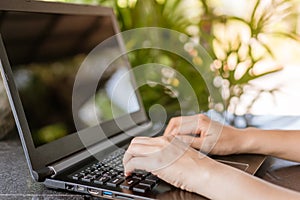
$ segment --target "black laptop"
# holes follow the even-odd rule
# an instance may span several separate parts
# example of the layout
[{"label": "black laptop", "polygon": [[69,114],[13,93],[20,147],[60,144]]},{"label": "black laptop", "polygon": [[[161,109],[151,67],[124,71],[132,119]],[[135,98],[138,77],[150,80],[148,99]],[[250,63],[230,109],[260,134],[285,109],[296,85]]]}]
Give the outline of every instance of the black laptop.
[{"label": "black laptop", "polygon": [[[84,88],[96,77],[84,76],[80,92],[73,93],[75,77],[86,56],[99,44],[119,32],[116,19],[112,9],[98,6],[91,6],[21,0],[0,0],[0,22],[1,40],[0,47],[1,71],[31,174],[34,179],[44,183],[48,188],[61,189],[111,199],[204,199],[199,195],[187,192],[171,186],[150,173],[142,170],[135,170],[130,178],[125,178],[122,163],[122,157],[128,144],[133,137],[138,135],[151,136],[158,135],[162,132],[161,126],[157,126],[149,121],[142,104],[138,92],[134,90],[135,86],[135,81],[133,76],[123,79],[119,89],[115,89],[115,81],[124,74],[129,73],[130,67],[126,57],[122,56],[115,62],[105,69],[95,88],[95,94],[91,94]],[[254,174],[264,160],[264,156],[254,155],[239,155],[215,158],[220,161],[250,173]],[[123,52],[125,48],[122,39],[118,37],[115,41],[108,43],[105,50],[93,58],[99,63],[99,69],[106,64],[105,60],[118,53]],[[111,98],[112,88],[117,93],[119,98]],[[93,103],[97,104],[97,109],[92,107]],[[76,104],[71,100],[76,97]],[[117,109],[111,110],[112,104]],[[73,113],[74,106],[78,112]],[[124,124],[121,129],[118,123]]]}]

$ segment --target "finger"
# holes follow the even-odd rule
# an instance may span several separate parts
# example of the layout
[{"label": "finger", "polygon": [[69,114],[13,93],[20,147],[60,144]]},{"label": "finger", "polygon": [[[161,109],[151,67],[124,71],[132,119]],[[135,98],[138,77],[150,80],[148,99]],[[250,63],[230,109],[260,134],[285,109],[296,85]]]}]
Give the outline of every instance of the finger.
[{"label": "finger", "polygon": [[159,161],[158,162],[158,157],[132,157],[124,166],[124,171],[126,176],[129,176],[133,170],[134,171],[136,169],[145,170],[149,172],[154,172],[164,167],[162,166],[167,166],[171,163],[168,163],[168,165]]},{"label": "finger", "polygon": [[129,161],[130,160],[133,158],[132,154],[126,151],[123,157],[123,166],[125,166]]},{"label": "finger", "polygon": [[134,144],[131,144],[125,153],[123,159],[123,165],[124,165],[133,157],[145,157],[155,153],[159,151],[159,147],[158,149],[157,146],[153,145],[149,145],[133,143]]},{"label": "finger", "polygon": [[[217,147],[218,139],[217,137],[210,137],[212,136],[204,137],[199,137],[201,138],[189,136],[183,135],[177,135],[176,138],[189,145],[194,148],[199,150],[204,153],[209,154],[209,153],[214,154],[224,154],[220,148],[221,147]],[[220,153],[217,153],[218,152]]]},{"label": "finger", "polygon": [[130,145],[127,151],[129,153],[133,156],[136,157],[142,157],[147,156],[152,153],[156,153],[159,149],[158,146],[154,145],[138,144],[134,144]]},{"label": "finger", "polygon": [[135,144],[142,143],[140,144],[146,143],[144,142],[148,140],[148,137],[135,137],[137,138],[133,138],[131,141],[131,143],[124,155],[123,158],[123,165],[129,161],[127,160],[130,160],[133,156],[133,154],[127,150],[129,149]]},{"label": "finger", "polygon": [[177,127],[172,130],[170,134],[176,136],[174,135],[178,135],[195,134],[201,134],[202,130],[205,129],[205,124],[200,124],[199,121],[189,121],[187,122],[180,125],[182,126]]},{"label": "finger", "polygon": [[130,145],[127,150],[123,158],[123,163],[127,163],[133,156],[144,156],[138,153],[145,152],[143,153],[148,152],[148,153],[152,151],[152,152],[156,151],[150,146],[157,146],[163,144],[164,144],[164,142],[163,137],[157,137],[153,138],[147,137],[137,137],[132,140]]},{"label": "finger", "polygon": [[145,167],[145,163],[146,163],[150,163],[148,162],[149,161],[145,162],[145,159],[142,157],[134,157],[132,158],[125,164],[124,163],[124,168],[125,176],[129,176],[133,170],[134,171],[136,169],[146,170],[147,164],[146,165]]},{"label": "finger", "polygon": [[172,118],[169,122],[165,130],[163,135],[170,135],[170,133],[177,125],[179,120],[178,116],[177,118]]},{"label": "finger", "polygon": [[175,117],[170,120],[167,127],[164,132],[164,135],[170,135],[172,130],[176,128],[177,127],[181,126],[181,125],[195,120],[195,116],[182,116],[178,117]]},{"label": "finger", "polygon": [[192,134],[190,133],[197,134],[201,134],[201,130],[205,129],[205,128],[207,125],[208,119],[205,115],[201,114],[199,115],[189,116],[173,118],[171,119],[169,124],[166,129],[164,135],[168,135],[187,134]]},{"label": "finger", "polygon": [[190,145],[192,147],[198,149],[200,149],[203,142],[203,138],[196,137],[184,135],[179,135],[175,136],[175,137],[185,143]]},{"label": "finger", "polygon": [[154,145],[160,143],[161,143],[161,138],[159,137],[135,137],[131,142],[131,144],[141,144],[150,145]]}]

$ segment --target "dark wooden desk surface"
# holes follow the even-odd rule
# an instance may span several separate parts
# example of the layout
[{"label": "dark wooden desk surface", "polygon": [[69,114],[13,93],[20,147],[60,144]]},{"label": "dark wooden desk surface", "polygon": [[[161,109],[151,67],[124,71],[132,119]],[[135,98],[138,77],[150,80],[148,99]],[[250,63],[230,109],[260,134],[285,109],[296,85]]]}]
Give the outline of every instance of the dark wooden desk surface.
[{"label": "dark wooden desk surface", "polygon": [[[30,199],[34,200],[39,199],[45,199],[49,200],[56,199],[68,199],[73,200],[82,199],[89,199],[89,197],[87,196],[61,191],[52,190],[45,187],[40,183],[36,183],[31,179],[23,151],[17,134],[13,133],[3,141],[0,141],[0,199]],[[281,186],[300,191],[300,163],[296,163],[278,159],[270,157],[258,172],[257,176],[265,180]],[[275,122],[273,117],[273,128],[279,128],[285,120],[285,129],[300,129],[300,117],[293,117],[291,118],[276,118]],[[261,122],[261,128],[271,128],[270,126],[266,127],[266,121],[258,118],[257,120]],[[290,124],[290,126],[286,126],[286,124]]]}]

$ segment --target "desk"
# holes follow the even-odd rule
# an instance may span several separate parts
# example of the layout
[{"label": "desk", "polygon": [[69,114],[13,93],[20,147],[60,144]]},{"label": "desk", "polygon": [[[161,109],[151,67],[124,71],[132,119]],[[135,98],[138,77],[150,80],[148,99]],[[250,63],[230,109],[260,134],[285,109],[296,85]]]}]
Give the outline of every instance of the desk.
[{"label": "desk", "polygon": [[[40,183],[36,183],[31,179],[23,151],[17,133],[14,132],[4,140],[0,142],[0,199],[30,199],[34,200],[43,199],[51,200],[54,199],[75,200],[90,199],[90,197],[83,195],[61,191],[52,190],[45,187]],[[281,186],[300,191],[300,163],[296,163],[270,157],[269,157],[262,167],[257,173],[257,176],[265,180]],[[266,129],[278,128],[283,129],[300,129],[300,117],[269,117],[267,120],[266,117],[256,117],[249,119],[248,123],[255,126]]]},{"label": "desk", "polygon": [[62,191],[51,190],[47,188],[42,184],[33,181],[30,175],[23,150],[17,133],[13,133],[7,138],[3,141],[0,141],[0,199],[15,199],[34,200],[45,199],[49,200],[60,199],[74,200],[85,199],[83,195],[76,194],[72,194]]}]

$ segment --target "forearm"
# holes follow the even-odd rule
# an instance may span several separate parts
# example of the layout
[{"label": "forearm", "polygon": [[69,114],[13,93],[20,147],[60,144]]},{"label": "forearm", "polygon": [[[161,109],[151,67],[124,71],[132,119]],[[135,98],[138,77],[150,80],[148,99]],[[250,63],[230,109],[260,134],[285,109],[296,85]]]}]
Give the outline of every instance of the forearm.
[{"label": "forearm", "polygon": [[274,130],[263,130],[251,128],[243,130],[244,134],[241,134],[243,138],[242,153],[253,153],[269,155],[289,160],[300,162],[300,153],[299,149],[300,141],[300,131],[296,131]]},{"label": "forearm", "polygon": [[300,199],[300,194],[296,192],[283,188],[273,185],[243,172],[234,168],[218,163],[214,161],[209,161],[211,163],[209,168],[204,169],[205,164],[201,166],[197,176],[203,177],[203,170],[205,170],[204,177],[203,179],[199,178],[198,181],[198,188],[197,192],[212,199],[251,199],[249,200],[258,199]]}]

